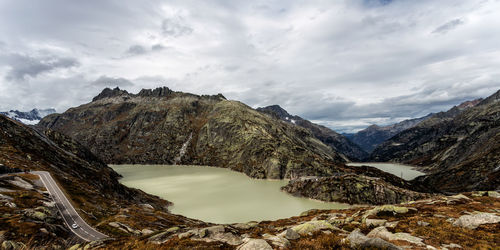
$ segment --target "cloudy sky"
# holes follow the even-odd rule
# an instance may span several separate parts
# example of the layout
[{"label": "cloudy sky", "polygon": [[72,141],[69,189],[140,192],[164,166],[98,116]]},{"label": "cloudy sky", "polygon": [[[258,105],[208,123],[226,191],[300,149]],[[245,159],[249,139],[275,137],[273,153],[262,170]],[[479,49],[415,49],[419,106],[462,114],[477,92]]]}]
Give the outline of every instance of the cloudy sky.
[{"label": "cloudy sky", "polygon": [[84,1],[50,0],[39,1],[3,0],[0,4],[0,110],[55,107],[59,112],[89,101],[105,87],[119,87],[135,93],[141,89],[167,86],[174,90],[203,94],[223,93],[228,99],[239,100],[253,107],[279,104],[290,112],[331,127],[340,132],[348,132],[363,128],[373,123],[382,125],[447,109],[465,100],[488,96],[500,88],[500,0],[436,1],[391,0],[285,1],[191,1],[187,0],[159,1],[88,0]]}]

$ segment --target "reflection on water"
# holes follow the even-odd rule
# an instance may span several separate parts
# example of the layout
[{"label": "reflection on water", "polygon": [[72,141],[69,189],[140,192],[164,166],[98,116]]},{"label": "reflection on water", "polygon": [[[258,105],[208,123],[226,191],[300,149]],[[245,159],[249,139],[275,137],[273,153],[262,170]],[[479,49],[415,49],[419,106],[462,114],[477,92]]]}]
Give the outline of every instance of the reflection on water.
[{"label": "reflection on water", "polygon": [[371,166],[386,172],[393,174],[406,180],[411,180],[419,176],[424,175],[425,175],[425,173],[415,170],[412,166],[390,163],[380,163],[368,162],[364,163],[362,162],[360,163],[349,163],[346,165],[353,166]]},{"label": "reflection on water", "polygon": [[124,177],[119,181],[127,186],[140,189],[148,193],[159,196],[174,203],[170,210],[175,213],[213,223],[229,223],[280,219],[298,215],[302,212],[311,209],[332,209],[349,208],[348,204],[332,203],[326,203],[292,196],[280,191],[280,187],[287,184],[287,180],[262,180],[252,179],[243,174],[226,169],[210,167],[194,166],[148,165],[111,165],[113,169]]}]

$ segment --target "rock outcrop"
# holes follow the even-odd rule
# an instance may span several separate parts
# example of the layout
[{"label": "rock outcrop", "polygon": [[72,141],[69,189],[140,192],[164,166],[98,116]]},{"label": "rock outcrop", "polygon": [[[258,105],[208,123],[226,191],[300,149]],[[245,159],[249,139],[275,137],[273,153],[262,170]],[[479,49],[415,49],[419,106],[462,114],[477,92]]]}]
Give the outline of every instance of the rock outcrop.
[{"label": "rock outcrop", "polygon": [[68,110],[62,114],[55,114],[45,117],[39,125],[70,136],[90,148],[92,152],[108,163],[121,164],[184,164],[207,165],[230,168],[256,178],[271,178],[276,179],[308,175],[328,176],[345,168],[343,157],[317,139],[306,129],[286,123],[255,110],[239,102],[227,100],[221,95],[201,96],[173,91],[165,87],[152,90],[143,90],[134,95],[119,89],[105,89],[89,103]]},{"label": "rock outcrop", "polygon": [[385,181],[380,178],[363,176],[354,174],[343,174],[338,176],[326,177],[316,177],[302,178],[290,181],[286,186],[282,187],[282,190],[296,196],[300,196],[329,202],[333,201],[354,204],[392,204],[411,201],[428,197],[429,195],[412,191],[395,186]]}]

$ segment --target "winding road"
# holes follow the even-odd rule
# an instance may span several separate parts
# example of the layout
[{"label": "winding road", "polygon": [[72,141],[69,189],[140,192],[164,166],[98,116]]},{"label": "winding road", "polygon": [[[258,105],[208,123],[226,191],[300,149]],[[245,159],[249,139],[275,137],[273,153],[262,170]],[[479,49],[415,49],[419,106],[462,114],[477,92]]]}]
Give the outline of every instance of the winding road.
[{"label": "winding road", "polygon": [[[69,229],[77,236],[85,241],[94,241],[104,239],[109,237],[101,233],[87,224],[79,215],[56,183],[52,177],[49,172],[43,171],[33,171],[30,173],[40,176],[40,178],[47,190],[50,194]],[[71,226],[76,223],[78,226],[76,229]]]}]

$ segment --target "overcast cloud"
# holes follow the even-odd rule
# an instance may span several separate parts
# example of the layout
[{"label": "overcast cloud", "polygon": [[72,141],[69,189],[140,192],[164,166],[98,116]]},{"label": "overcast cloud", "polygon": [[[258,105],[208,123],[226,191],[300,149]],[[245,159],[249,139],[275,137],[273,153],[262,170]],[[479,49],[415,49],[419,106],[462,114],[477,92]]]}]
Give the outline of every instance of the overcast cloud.
[{"label": "overcast cloud", "polygon": [[500,88],[500,0],[459,1],[361,0],[317,1],[194,1],[184,0],[162,1],[103,1],[99,0],[77,1],[56,0],[34,1],[5,0],[0,2],[0,110],[54,107],[59,111],[88,102],[106,86],[117,86],[132,92],[164,85],[172,89],[200,94],[224,94],[227,98],[241,101],[253,107],[279,104],[290,112],[331,127],[340,132],[354,131],[374,123],[382,125],[447,109],[463,101],[488,96]]}]

